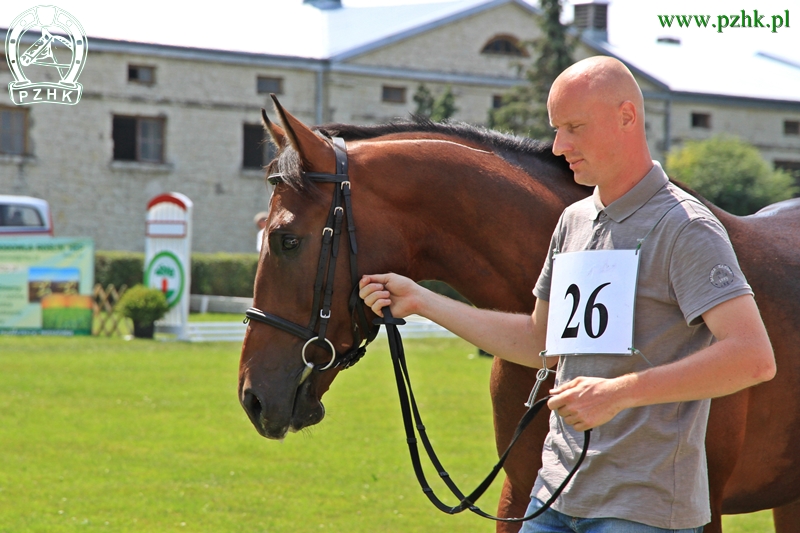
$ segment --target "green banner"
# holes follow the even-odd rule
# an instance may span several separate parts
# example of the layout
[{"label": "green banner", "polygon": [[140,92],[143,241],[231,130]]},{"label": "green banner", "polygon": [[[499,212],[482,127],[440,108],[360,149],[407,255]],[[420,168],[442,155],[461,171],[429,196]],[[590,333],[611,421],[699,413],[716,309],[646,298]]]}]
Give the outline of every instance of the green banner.
[{"label": "green banner", "polygon": [[47,334],[56,335],[91,334],[92,322],[92,293],[94,282],[94,245],[92,240],[87,238],[10,237],[0,239],[0,334]]}]

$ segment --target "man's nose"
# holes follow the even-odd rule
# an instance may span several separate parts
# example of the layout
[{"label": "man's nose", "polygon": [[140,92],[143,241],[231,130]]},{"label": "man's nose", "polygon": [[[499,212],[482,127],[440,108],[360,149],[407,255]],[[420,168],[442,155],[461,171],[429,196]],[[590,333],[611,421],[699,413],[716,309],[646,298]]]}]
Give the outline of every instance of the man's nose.
[{"label": "man's nose", "polygon": [[564,140],[564,135],[557,131],[553,144],[552,151],[556,156],[560,156],[566,153],[569,148],[568,143]]}]

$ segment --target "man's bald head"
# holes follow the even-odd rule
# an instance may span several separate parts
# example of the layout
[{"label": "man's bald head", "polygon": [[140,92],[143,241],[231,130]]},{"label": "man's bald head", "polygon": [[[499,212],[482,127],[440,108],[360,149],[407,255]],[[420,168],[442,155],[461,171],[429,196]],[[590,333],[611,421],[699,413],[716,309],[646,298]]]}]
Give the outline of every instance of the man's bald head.
[{"label": "man's bald head", "polygon": [[582,98],[590,98],[599,104],[612,105],[618,108],[624,101],[629,101],[634,105],[643,125],[644,121],[644,103],[641,89],[629,69],[619,60],[605,56],[594,56],[578,62],[569,67],[558,76],[553,84],[548,101],[548,107],[552,98],[572,93],[579,93]]},{"label": "man's bald head", "polygon": [[586,59],[572,65],[559,75],[553,84],[548,99],[547,106],[551,124],[557,130],[552,151],[557,155],[563,155],[570,164],[577,182],[586,185],[597,186],[604,203],[619,198],[646,174],[653,165],[646,139],[642,92],[630,71],[618,60],[608,57],[599,56]]}]

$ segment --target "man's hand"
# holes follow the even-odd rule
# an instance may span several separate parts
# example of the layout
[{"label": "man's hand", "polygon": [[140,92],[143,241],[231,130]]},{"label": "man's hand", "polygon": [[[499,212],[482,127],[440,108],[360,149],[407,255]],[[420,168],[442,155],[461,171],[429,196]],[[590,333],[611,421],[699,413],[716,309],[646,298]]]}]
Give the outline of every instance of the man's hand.
[{"label": "man's hand", "polygon": [[389,305],[393,316],[397,318],[402,318],[417,312],[419,293],[424,289],[410,279],[393,273],[386,274],[364,275],[359,282],[359,295],[375,314],[383,316],[382,309]]},{"label": "man's hand", "polygon": [[555,388],[549,392],[553,396],[548,402],[548,407],[562,417],[563,421],[579,431],[585,431],[601,425],[611,420],[621,411],[629,406],[624,404],[622,394],[624,386],[622,382],[627,376],[621,378],[609,379],[586,377],[579,377]]},{"label": "man's hand", "polygon": [[[359,295],[375,314],[383,316],[382,309],[389,305],[394,318],[403,318],[411,314],[423,316],[444,327],[458,336],[494,355],[515,363],[541,369],[542,361],[538,354],[544,349],[549,303],[538,299],[533,315],[508,313],[492,310],[481,309],[435,293],[419,285],[412,280],[396,273],[364,275],[359,282]],[[549,365],[556,364],[557,358],[550,358]]]}]

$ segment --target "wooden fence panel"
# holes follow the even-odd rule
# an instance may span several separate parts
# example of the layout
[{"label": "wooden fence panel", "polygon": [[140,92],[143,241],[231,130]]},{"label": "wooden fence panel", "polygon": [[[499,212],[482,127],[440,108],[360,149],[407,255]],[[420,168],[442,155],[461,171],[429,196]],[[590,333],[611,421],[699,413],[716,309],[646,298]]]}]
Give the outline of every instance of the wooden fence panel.
[{"label": "wooden fence panel", "polygon": [[126,323],[126,318],[120,314],[115,312],[115,308],[123,294],[124,294],[128,286],[122,285],[118,291],[114,285],[110,284],[104,289],[101,284],[96,284],[93,290],[93,327],[92,334],[96,336],[112,336],[121,335],[119,326]]}]

